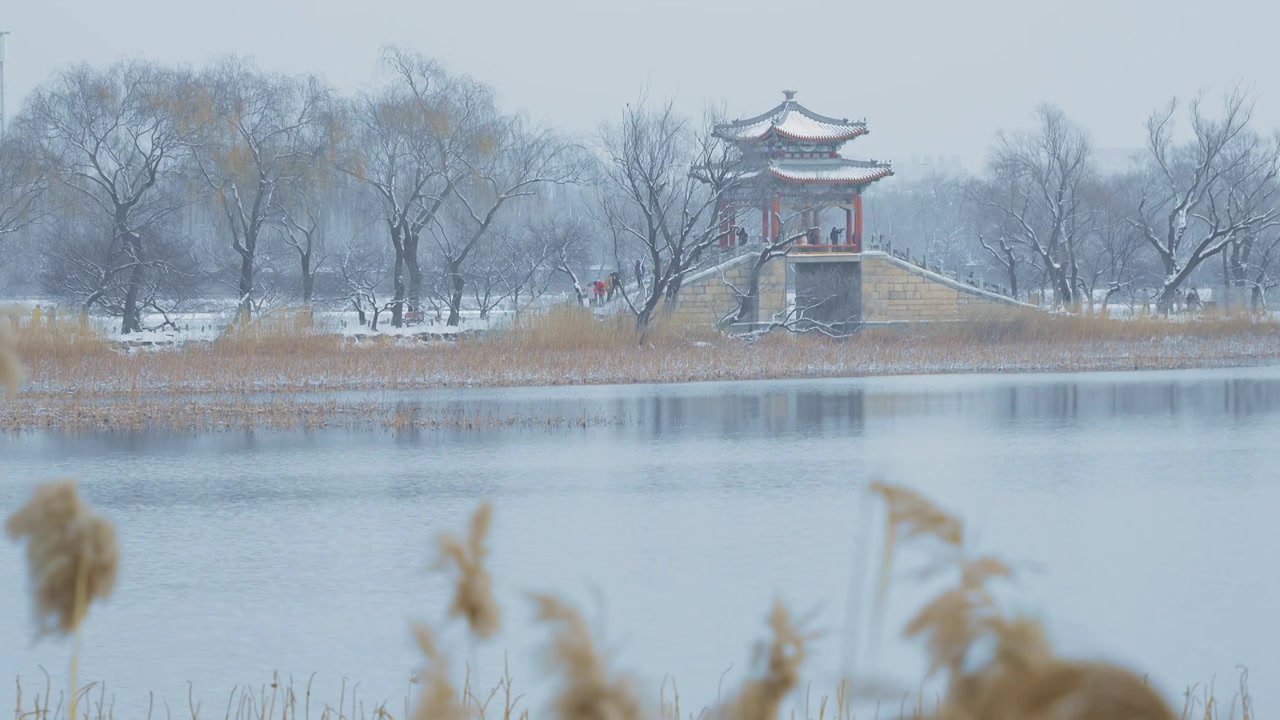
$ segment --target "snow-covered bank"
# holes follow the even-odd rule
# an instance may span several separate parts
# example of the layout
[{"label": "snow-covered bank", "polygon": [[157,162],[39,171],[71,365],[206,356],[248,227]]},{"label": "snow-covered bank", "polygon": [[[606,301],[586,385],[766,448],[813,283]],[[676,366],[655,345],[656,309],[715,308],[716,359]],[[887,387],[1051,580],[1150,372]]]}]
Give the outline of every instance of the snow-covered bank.
[{"label": "snow-covered bank", "polygon": [[39,338],[18,346],[29,375],[16,401],[0,407],[0,429],[170,428],[197,431],[234,427],[304,428],[337,425],[384,426],[395,423],[378,396],[360,397],[355,405],[292,398],[286,402],[273,395],[355,391],[369,393],[445,387],[493,387],[625,384],[997,372],[1072,372],[1235,367],[1275,364],[1280,357],[1280,330],[1273,323],[1159,326],[1160,335],[1107,335],[1116,331],[1062,326],[1057,334],[1032,327],[988,329],[988,334],[964,335],[964,328],[938,328],[907,332],[881,331],[842,341],[807,336],[773,335],[749,342],[711,335],[697,338],[672,334],[653,336],[644,347],[600,329],[600,336],[513,333],[467,342],[424,343],[399,339],[383,342],[353,342],[343,336],[317,335],[242,337],[216,343],[192,343],[150,352],[114,350],[106,343]]}]

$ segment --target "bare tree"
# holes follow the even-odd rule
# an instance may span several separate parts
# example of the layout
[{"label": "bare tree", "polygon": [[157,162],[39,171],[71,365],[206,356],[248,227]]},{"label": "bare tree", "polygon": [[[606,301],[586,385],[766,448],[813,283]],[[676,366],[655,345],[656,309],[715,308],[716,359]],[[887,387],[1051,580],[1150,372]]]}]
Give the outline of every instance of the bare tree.
[{"label": "bare tree", "polygon": [[421,299],[423,278],[418,249],[422,231],[435,223],[436,216],[454,195],[453,187],[471,170],[463,158],[477,146],[486,147],[484,129],[496,115],[491,90],[468,78],[450,76],[438,63],[414,53],[389,47],[382,57],[395,79],[378,93],[357,99],[346,118],[352,132],[337,166],[370,189],[380,206],[394,253],[393,325],[401,325],[405,303],[416,310]]},{"label": "bare tree", "polygon": [[973,248],[967,244],[973,233],[973,207],[968,190],[971,180],[965,176],[940,172],[932,172],[918,180],[894,184],[877,191],[875,202],[870,206],[871,220],[876,229],[876,234],[896,247],[920,248],[924,258],[954,269],[968,261]]},{"label": "bare tree", "polygon": [[585,305],[588,298],[587,293],[579,276],[579,272],[586,267],[590,234],[587,223],[581,218],[570,216],[552,216],[530,224],[529,230],[530,234],[543,239],[550,248],[550,268],[553,273],[563,275],[567,280],[579,306]]},{"label": "bare tree", "polygon": [[339,269],[346,291],[346,299],[357,312],[359,322],[363,325],[367,323],[372,331],[377,332],[380,314],[395,307],[396,301],[392,299],[380,298],[379,293],[385,281],[388,262],[382,247],[362,246],[349,246],[343,254]]},{"label": "bare tree", "polygon": [[1021,258],[1016,249],[1010,242],[1007,235],[1003,232],[997,232],[995,241],[988,241],[982,233],[978,234],[979,245],[990,254],[1007,279],[1011,296],[1017,298],[1019,294],[1018,276],[1021,265]]},{"label": "bare tree", "polygon": [[182,193],[169,192],[165,181],[179,172],[179,156],[185,140],[175,120],[175,108],[180,105],[188,87],[182,75],[140,62],[127,62],[98,71],[82,65],[62,72],[31,95],[22,121],[31,123],[42,157],[61,184],[110,220],[111,232],[102,241],[120,252],[98,253],[100,264],[94,268],[107,288],[123,284],[123,299],[113,310],[122,315],[122,333],[140,330],[141,297],[149,272],[164,272],[164,263],[148,257],[145,239],[151,229],[190,200]]},{"label": "bare tree", "polygon": [[1280,285],[1280,272],[1277,272],[1277,258],[1280,254],[1280,233],[1272,233],[1270,237],[1264,240],[1260,239],[1255,247],[1256,258],[1251,265],[1252,275],[1248,279],[1248,283],[1251,289],[1251,304],[1254,311],[1264,311],[1267,307],[1267,292]]},{"label": "bare tree", "polygon": [[332,168],[321,162],[310,169],[299,182],[291,183],[289,190],[277,199],[279,210],[277,217],[281,241],[296,254],[299,263],[301,299],[309,305],[315,298],[315,280],[328,258],[328,245],[330,238],[340,226],[346,226],[358,237],[363,237],[372,224],[350,205],[346,191],[350,189],[333,177]]},{"label": "bare tree", "polygon": [[627,107],[620,121],[606,128],[603,139],[605,166],[600,204],[603,220],[612,238],[615,260],[620,265],[637,250],[645,259],[652,279],[638,299],[624,295],[640,329],[648,326],[661,302],[676,303],[685,276],[700,265],[705,252],[719,241],[722,232],[718,227],[717,209],[737,182],[739,159],[734,148],[711,134],[712,118],[696,129],[675,111],[672,101],[652,110],[643,99]]},{"label": "bare tree", "polygon": [[1126,294],[1132,296],[1142,282],[1150,279],[1149,263],[1143,261],[1142,252],[1146,246],[1145,241],[1130,221],[1133,204],[1140,189],[1140,178],[1130,173],[1103,178],[1099,182],[1090,184],[1088,203],[1095,211],[1091,232],[1082,238],[1078,254],[1080,261],[1080,289],[1092,302],[1099,290],[1105,290],[1101,303],[1104,312],[1116,296]]},{"label": "bare tree", "polygon": [[18,133],[12,132],[0,138],[0,242],[7,235],[23,229],[48,212],[47,205],[40,202],[45,198],[49,180],[49,168],[37,162],[35,139],[21,132],[32,130],[29,124],[25,128],[20,125]]},{"label": "bare tree", "polygon": [[465,266],[479,245],[484,242],[505,208],[511,207],[517,199],[531,197],[543,186],[575,183],[581,180],[585,165],[580,148],[546,129],[527,127],[522,117],[495,117],[481,133],[471,152],[460,158],[468,169],[466,181],[452,183],[447,215],[438,216],[430,231],[441,260],[447,283],[449,316],[446,324],[453,326],[459,323],[466,278]]},{"label": "bare tree", "polygon": [[[735,323],[759,322],[759,312],[760,279],[766,265],[777,258],[785,257],[789,249],[806,237],[809,229],[805,228],[802,232],[767,242],[756,255],[749,272],[747,285],[743,288],[736,287],[722,276],[722,282],[729,286],[735,297],[735,306],[717,322],[717,326],[723,328]],[[784,227],[785,223],[779,222],[779,227]]]},{"label": "bare tree", "polygon": [[1173,140],[1178,106],[1174,100],[1147,120],[1146,183],[1131,222],[1142,234],[1162,265],[1164,276],[1156,305],[1165,312],[1172,306],[1182,285],[1202,263],[1252,233],[1265,232],[1279,217],[1275,199],[1280,146],[1274,139],[1260,137],[1249,128],[1254,103],[1247,93],[1238,88],[1225,98],[1219,118],[1206,117],[1199,98],[1190,104],[1189,117],[1193,140],[1183,145]]},{"label": "bare tree", "polygon": [[1089,211],[1083,202],[1086,186],[1093,178],[1090,143],[1085,131],[1070,121],[1060,109],[1043,104],[1036,112],[1038,126],[1035,131],[1015,134],[999,134],[988,164],[987,181],[979,185],[974,196],[983,204],[1005,218],[1005,232],[998,236],[1006,243],[999,251],[984,243],[984,247],[1002,264],[1011,269],[1016,260],[1008,245],[1017,245],[1027,250],[1040,267],[1053,290],[1057,306],[1072,303],[1079,285],[1078,242],[1091,229]]},{"label": "bare tree", "polygon": [[225,221],[239,264],[236,293],[245,321],[253,306],[255,262],[263,236],[272,221],[280,215],[280,204],[286,192],[302,190],[304,181],[322,147],[320,131],[329,92],[314,78],[297,78],[265,74],[244,59],[230,58],[217,63],[200,78],[200,95],[195,107],[198,139],[193,145],[193,156],[200,173]]}]

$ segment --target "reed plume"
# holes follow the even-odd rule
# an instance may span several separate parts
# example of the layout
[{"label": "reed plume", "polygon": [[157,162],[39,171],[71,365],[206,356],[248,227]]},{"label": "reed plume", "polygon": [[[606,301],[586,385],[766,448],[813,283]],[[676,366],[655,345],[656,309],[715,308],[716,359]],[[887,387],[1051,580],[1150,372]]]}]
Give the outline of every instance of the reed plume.
[{"label": "reed plume", "polygon": [[[1000,631],[1000,617],[994,599],[986,587],[988,580],[997,577],[1009,577],[1011,573],[1008,567],[998,559],[988,557],[969,562],[962,562],[960,583],[958,587],[944,592],[929,603],[907,624],[905,631],[907,637],[924,636],[930,660],[930,674],[946,668],[955,674],[960,672],[969,649],[981,636]],[[1017,631],[1027,633],[1027,629],[1019,627]]]},{"label": "reed plume", "polygon": [[76,481],[67,479],[51,482],[38,487],[29,501],[9,518],[6,525],[7,535],[17,541],[26,540],[28,571],[33,587],[38,637],[53,633],[68,634],[79,629],[91,602],[108,598],[116,582],[119,560],[115,529],[109,521],[93,512],[80,497]]},{"label": "reed plume", "polygon": [[812,636],[805,634],[793,620],[790,610],[778,599],[769,615],[768,624],[773,635],[767,646],[756,648],[765,658],[764,670],[756,677],[749,679],[736,696],[715,713],[717,720],[777,720],[782,702],[799,685],[801,678],[800,671],[806,657],[807,645]]},{"label": "reed plume", "polygon": [[612,674],[605,660],[597,650],[590,632],[579,611],[556,598],[544,595],[533,595],[537,610],[537,620],[553,626],[553,636],[550,665],[562,674],[562,684],[552,703],[553,715],[560,720],[640,720],[645,716],[644,707],[629,676]]},{"label": "reed plume", "polygon": [[23,369],[15,351],[16,341],[12,325],[14,320],[0,313],[0,386],[10,398],[16,394],[24,375]]},{"label": "reed plume", "polygon": [[427,626],[422,624],[414,624],[414,637],[427,660],[427,667],[414,678],[422,687],[420,697],[412,716],[413,720],[467,720],[467,711],[460,701],[460,695],[451,682],[449,676],[447,658],[439,651],[433,631]]},{"label": "reed plume", "polygon": [[[1056,656],[1041,624],[1028,618],[1007,618],[988,589],[991,579],[1012,577],[1010,568],[996,557],[966,558],[960,522],[912,491],[877,483],[873,488],[888,504],[886,568],[891,561],[895,536],[911,539],[936,538],[959,552],[941,565],[958,571],[959,584],[930,601],[906,626],[905,636],[925,638],[931,673],[944,669],[950,675],[947,692],[937,713],[940,720],[1174,720],[1173,711],[1157,692],[1132,671],[1108,663],[1067,661]],[[982,640],[993,640],[995,650],[989,662],[975,670],[964,670],[972,648]],[[882,568],[882,582],[888,571]]]},{"label": "reed plume", "polygon": [[872,612],[873,630],[882,627],[894,556],[898,542],[904,540],[934,538],[951,547],[959,548],[963,541],[963,527],[960,520],[942,510],[923,496],[913,490],[876,481],[871,483],[869,490],[884,501],[887,511],[885,548],[881,562],[881,571],[876,586]]},{"label": "reed plume", "polygon": [[465,541],[452,535],[442,535],[438,542],[441,555],[439,566],[446,568],[455,567],[458,574],[454,596],[448,612],[449,617],[464,617],[473,634],[482,639],[488,639],[498,631],[500,624],[500,609],[493,594],[492,579],[483,563],[489,554],[487,541],[492,519],[492,505],[486,502],[480,506],[472,517],[468,535]]},{"label": "reed plume", "polygon": [[69,718],[76,718],[79,698],[78,668],[81,651],[81,626],[91,602],[108,598],[114,588],[118,572],[119,557],[114,526],[104,518],[94,513],[80,498],[76,480],[58,480],[37,487],[31,499],[7,519],[6,533],[16,541],[26,540],[28,569],[33,591],[38,639],[49,634],[75,634],[70,666],[70,692]]}]

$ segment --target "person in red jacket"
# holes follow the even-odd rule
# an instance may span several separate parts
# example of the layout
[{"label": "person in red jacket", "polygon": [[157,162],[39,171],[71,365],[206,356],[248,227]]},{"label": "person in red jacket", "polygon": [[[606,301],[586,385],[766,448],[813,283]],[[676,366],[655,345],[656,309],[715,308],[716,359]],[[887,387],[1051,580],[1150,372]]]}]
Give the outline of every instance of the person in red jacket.
[{"label": "person in red jacket", "polygon": [[594,284],[594,289],[596,304],[599,305],[604,305],[604,300],[607,290],[605,283],[598,279]]}]

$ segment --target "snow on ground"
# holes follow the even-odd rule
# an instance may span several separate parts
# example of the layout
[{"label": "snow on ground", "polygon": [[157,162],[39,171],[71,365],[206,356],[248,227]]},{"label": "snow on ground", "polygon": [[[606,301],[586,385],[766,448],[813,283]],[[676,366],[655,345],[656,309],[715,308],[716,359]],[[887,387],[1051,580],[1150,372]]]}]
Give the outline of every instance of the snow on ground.
[{"label": "snow on ground", "polygon": [[[236,322],[236,304],[225,300],[206,300],[189,303],[190,311],[164,315],[149,313],[142,316],[143,331],[126,335],[121,333],[119,318],[99,315],[90,316],[89,323],[96,332],[114,342],[133,347],[168,347],[193,342],[212,342],[221,336]],[[390,312],[381,313],[377,332],[361,324],[357,313],[348,309],[313,311],[311,327],[317,333],[339,335],[357,341],[379,336],[394,338],[442,339],[465,334],[481,333],[509,326],[517,316],[510,310],[492,310],[485,319],[475,309],[464,309],[460,326],[449,326],[433,312],[427,312],[423,321],[397,328],[392,325]],[[79,325],[78,307],[63,306],[42,297],[0,302],[0,307],[18,308],[22,324],[28,324],[38,317],[42,323],[48,323],[51,314],[57,318],[58,327]],[[295,320],[300,307],[283,307],[270,310],[254,319],[266,327],[278,327],[284,330],[308,326]],[[532,305],[521,307],[521,315],[535,314],[556,306],[575,302],[567,295],[548,295]],[[602,317],[632,311],[625,299],[616,295],[614,300],[602,306],[591,306],[592,311]],[[1114,319],[1133,319],[1145,317],[1140,309],[1117,303],[1107,307],[1107,315]],[[1189,322],[1202,316],[1197,313],[1173,313],[1167,319],[1173,322]],[[1280,311],[1270,311],[1264,314],[1271,320],[1280,320]],[[628,290],[633,292],[639,289],[630,284]]]},{"label": "snow on ground", "polygon": [[[217,300],[191,304],[197,311],[162,314],[144,313],[141,318],[142,332],[122,334],[119,317],[90,315],[88,325],[98,334],[118,343],[135,347],[170,346],[193,342],[213,342],[237,322],[237,310],[233,303]],[[350,310],[316,310],[311,313],[310,328],[317,333],[339,335],[357,340],[378,336],[409,338],[447,337],[488,331],[508,326],[517,317],[512,310],[493,310],[483,319],[475,309],[463,309],[460,326],[447,326],[445,318],[428,311],[423,321],[397,328],[391,324],[391,313],[380,314],[377,332],[361,324],[357,313]],[[21,325],[37,322],[47,326],[54,317],[58,327],[76,327],[80,324],[78,308],[63,306],[45,299],[37,298],[3,302],[0,307],[17,308]],[[270,310],[254,318],[262,327],[288,330],[308,327],[304,311],[296,306]],[[542,311],[566,299],[551,297],[533,307],[521,307],[521,313],[525,315]]]}]

